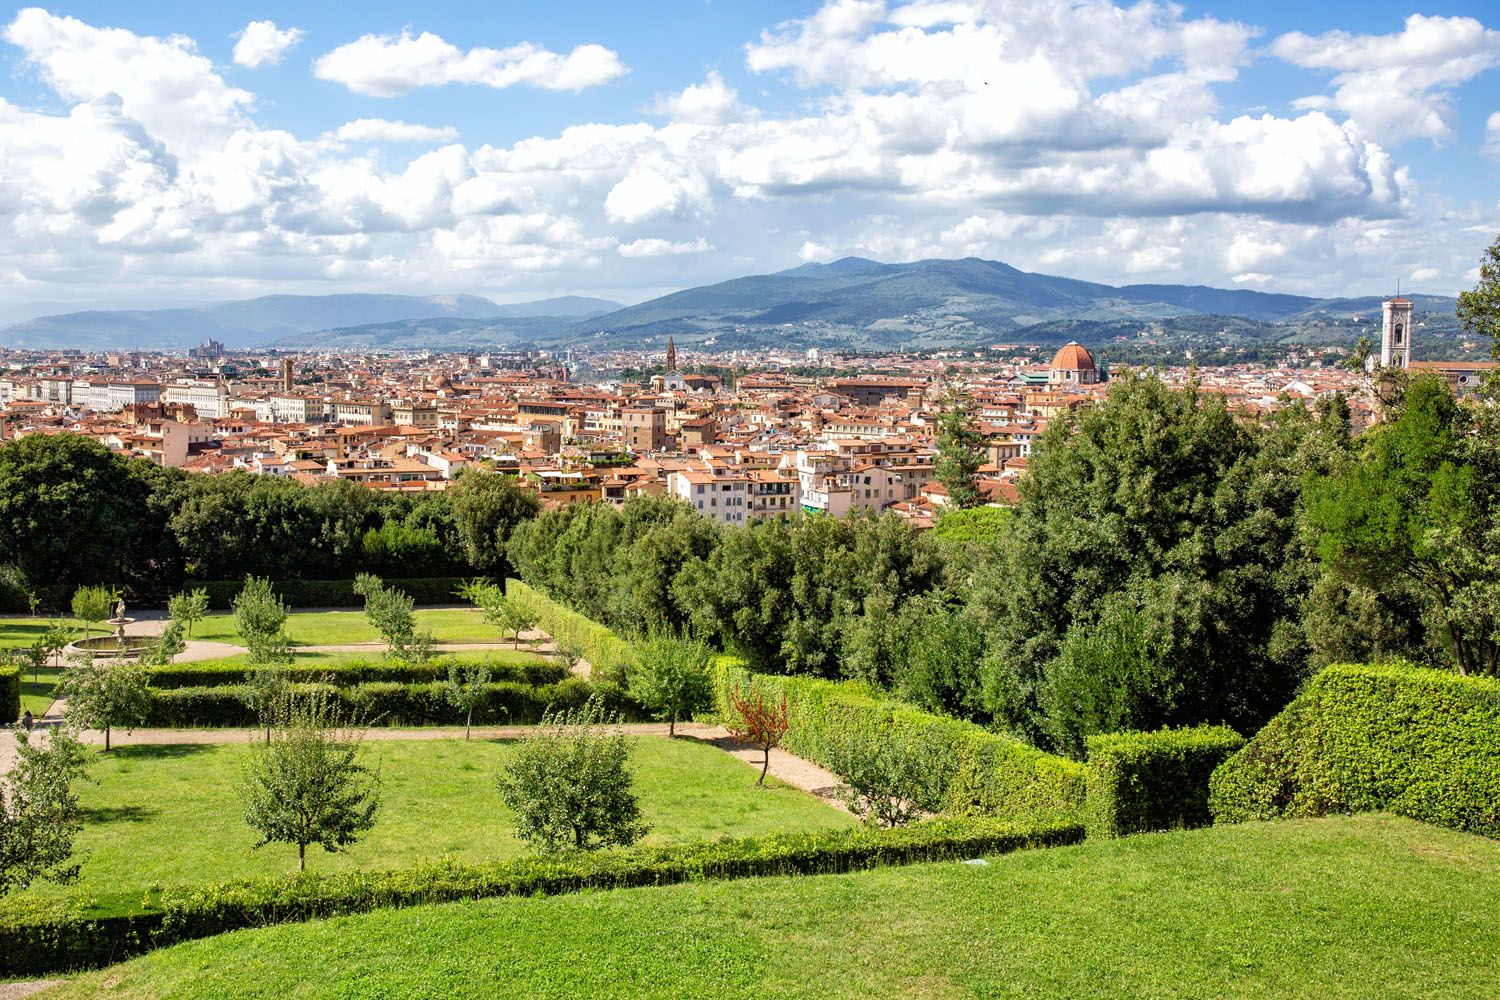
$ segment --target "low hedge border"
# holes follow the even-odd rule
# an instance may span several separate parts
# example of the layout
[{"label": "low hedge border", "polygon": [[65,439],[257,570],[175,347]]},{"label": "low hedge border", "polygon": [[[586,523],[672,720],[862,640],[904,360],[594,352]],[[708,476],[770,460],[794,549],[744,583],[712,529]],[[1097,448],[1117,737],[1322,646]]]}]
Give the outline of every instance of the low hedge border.
[{"label": "low hedge border", "polygon": [[150,949],[230,931],[374,910],[504,896],[528,896],[768,876],[835,874],[878,867],[971,858],[1025,849],[1073,844],[1083,839],[1083,828],[1074,822],[1016,825],[985,818],[937,820],[890,830],[863,828],[694,843],[681,846],[539,856],[477,864],[448,861],[382,872],[309,873],[204,886],[163,895],[159,910],[141,915],[0,925],[0,977],[24,977],[105,965]]},{"label": "low hedge border", "polygon": [[[440,656],[424,664],[409,664],[396,661],[362,660],[331,664],[296,662],[287,666],[288,675],[295,682],[326,682],[339,687],[378,682],[420,684],[446,681],[450,664],[465,667],[481,665],[488,669],[494,682],[507,681],[534,686],[558,683],[568,677],[568,669],[559,662],[543,660],[521,663],[502,663],[460,656]],[[210,660],[148,667],[151,686],[157,689],[243,685],[247,671],[253,669],[242,661],[231,663]]]},{"label": "low hedge border", "polygon": [[21,696],[22,676],[21,669],[17,666],[0,666],[0,718],[7,725],[18,720],[21,714]]},{"label": "low hedge border", "polygon": [[809,678],[752,674],[737,661],[723,656],[714,667],[716,702],[722,716],[732,715],[727,694],[736,687],[755,687],[774,698],[787,697],[789,728],[783,745],[791,752],[834,770],[838,752],[851,730],[862,729],[874,741],[900,726],[937,745],[937,758],[951,762],[951,770],[943,777],[944,812],[960,815],[983,815],[1018,821],[1049,819],[1081,821],[1086,793],[1084,765],[1039,750],[1014,738],[990,732],[974,724],[933,715],[881,698],[866,685]]},{"label": "low hedge border", "polygon": [[1216,823],[1382,810],[1471,833],[1500,839],[1500,678],[1461,676],[1444,671],[1401,665],[1331,665],[1310,681],[1296,699],[1213,773],[1210,785],[1210,807]]},{"label": "low hedge border", "polygon": [[[639,718],[641,709],[610,685],[597,685],[573,676],[553,684],[535,686],[506,681],[487,684],[485,700],[474,709],[473,723],[484,725],[528,725],[538,723],[546,709],[576,708],[584,704],[592,694],[599,694],[607,709],[633,721]],[[374,682],[347,686],[326,685],[335,702],[345,712],[372,725],[463,725],[465,715],[446,700],[446,683],[406,684],[390,682]],[[258,716],[246,706],[247,688],[243,685],[221,685],[209,687],[185,687],[150,690],[150,707],[144,726],[166,728],[227,727],[254,727]],[[319,685],[304,684],[295,686],[307,690]]]},{"label": "low hedge border", "polygon": [[1151,732],[1127,732],[1095,736],[1088,738],[1086,825],[1089,837],[1115,837],[1143,832],[1204,826],[1212,822],[1208,800],[1209,780],[1215,769],[1246,742],[1242,736],[1225,726],[1204,726]]},{"label": "low hedge border", "polygon": [[[319,607],[339,608],[361,606],[364,599],[355,593],[353,580],[311,580],[289,579],[272,581],[272,588],[288,606],[296,608]],[[456,592],[466,581],[459,577],[436,577],[432,578],[390,578],[383,581],[386,586],[405,592],[419,606],[458,602]],[[208,594],[210,607],[216,610],[229,609],[243,586],[243,580],[211,581],[189,580],[182,585],[184,590],[204,589]]]},{"label": "low hedge border", "polygon": [[591,666],[593,679],[623,685],[626,673],[635,661],[634,650],[629,642],[619,637],[608,628],[574,611],[521,581],[513,578],[505,581],[505,595],[532,614],[537,619],[537,627],[551,636],[556,644],[572,644]]}]

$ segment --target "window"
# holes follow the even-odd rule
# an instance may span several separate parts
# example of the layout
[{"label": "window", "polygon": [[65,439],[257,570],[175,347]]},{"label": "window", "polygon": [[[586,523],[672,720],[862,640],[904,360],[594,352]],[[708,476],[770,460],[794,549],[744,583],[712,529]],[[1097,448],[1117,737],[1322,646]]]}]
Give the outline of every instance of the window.
[{"label": "window", "polygon": [[700,495],[704,493],[704,488],[702,485],[698,485],[696,491]]}]

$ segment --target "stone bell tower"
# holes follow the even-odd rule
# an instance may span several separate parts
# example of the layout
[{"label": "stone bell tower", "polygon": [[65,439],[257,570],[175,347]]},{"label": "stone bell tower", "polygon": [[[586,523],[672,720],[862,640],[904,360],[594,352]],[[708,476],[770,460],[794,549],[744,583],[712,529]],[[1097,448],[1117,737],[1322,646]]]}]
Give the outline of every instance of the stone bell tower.
[{"label": "stone bell tower", "polygon": [[1383,322],[1381,346],[1381,366],[1407,368],[1410,362],[1411,343],[1413,330],[1413,302],[1398,296],[1383,303]]}]

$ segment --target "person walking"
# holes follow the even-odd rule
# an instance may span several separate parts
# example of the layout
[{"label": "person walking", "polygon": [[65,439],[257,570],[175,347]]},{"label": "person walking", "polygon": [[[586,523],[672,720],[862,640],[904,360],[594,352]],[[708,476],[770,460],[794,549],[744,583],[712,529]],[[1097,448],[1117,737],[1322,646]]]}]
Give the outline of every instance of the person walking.
[{"label": "person walking", "polygon": [[28,708],[24,713],[21,720],[21,725],[28,734],[33,730],[34,719],[32,714]]}]

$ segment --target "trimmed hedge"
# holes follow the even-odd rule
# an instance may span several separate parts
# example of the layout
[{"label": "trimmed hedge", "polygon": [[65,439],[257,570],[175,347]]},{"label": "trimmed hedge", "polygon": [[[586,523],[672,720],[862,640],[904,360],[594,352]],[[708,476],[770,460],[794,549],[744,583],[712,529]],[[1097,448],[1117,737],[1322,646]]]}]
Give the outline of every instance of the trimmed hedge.
[{"label": "trimmed hedge", "polygon": [[591,667],[591,678],[623,686],[626,672],[635,662],[635,653],[630,643],[616,635],[608,628],[568,608],[519,580],[511,578],[505,581],[505,594],[537,618],[537,627],[552,636],[554,643],[573,644]]},{"label": "trimmed hedge", "polygon": [[[445,681],[451,664],[466,665],[481,664],[489,669],[493,681],[507,681],[533,686],[554,684],[568,677],[567,668],[555,661],[543,660],[521,663],[500,663],[454,656],[441,656],[423,664],[407,664],[396,661],[362,660],[330,664],[296,662],[287,666],[288,675],[295,682],[326,682],[340,687],[377,682],[387,682],[424,684]],[[249,667],[242,661],[228,663],[213,660],[149,667],[148,671],[153,689],[242,685]]]},{"label": "trimmed hedge", "polygon": [[1084,836],[1081,825],[1066,822],[1021,826],[980,818],[938,820],[890,830],[866,828],[702,842],[677,846],[539,856],[477,864],[447,861],[382,872],[309,873],[232,882],[164,894],[159,911],[133,916],[89,920],[78,918],[0,927],[0,977],[21,977],[109,964],[142,951],[234,930],[398,907],[505,896],[527,896],[765,876],[834,874],[885,866],[970,858],[1024,849],[1077,843]]},{"label": "trimmed hedge", "polygon": [[[345,686],[327,686],[336,706],[371,725],[463,725],[465,715],[447,701],[445,683],[410,684],[377,682]],[[598,687],[576,677],[538,686],[506,681],[487,684],[485,700],[474,708],[473,722],[484,725],[528,725],[537,723],[548,708],[575,708],[584,704],[592,694],[599,693],[607,708],[631,719],[638,718],[638,710],[612,688]],[[257,715],[246,707],[247,688],[243,685],[221,685],[210,687],[184,687],[150,690],[151,702],[145,726],[173,728],[256,726]],[[319,685],[297,685],[305,690]]]},{"label": "trimmed hedge", "polygon": [[[322,607],[344,608],[363,605],[363,598],[354,593],[354,580],[293,580],[272,581],[272,589],[292,608]],[[438,577],[434,578],[395,578],[382,580],[385,585],[404,592],[411,596],[416,606],[457,603],[456,591],[466,582],[460,577]],[[215,581],[187,580],[183,586],[184,590],[203,589],[208,593],[210,608],[217,610],[229,609],[243,586],[243,580]]]},{"label": "trimmed hedge", "polygon": [[1081,820],[1085,798],[1085,767],[1079,763],[1046,753],[1014,738],[989,731],[971,723],[936,716],[881,698],[866,685],[806,678],[752,674],[736,661],[723,658],[715,666],[716,702],[721,715],[730,715],[728,692],[735,687],[752,686],[778,699],[785,693],[790,727],[784,742],[786,750],[836,771],[837,756],[853,731],[864,730],[863,736],[876,740],[899,727],[937,745],[937,757],[952,763],[942,782],[945,813],[990,816],[1019,821],[1046,819]]},{"label": "trimmed hedge", "polygon": [[1461,676],[1443,671],[1396,665],[1333,665],[1316,676],[1291,704],[1214,773],[1210,785],[1210,806],[1216,823],[1382,810],[1463,831],[1500,839],[1500,679]]},{"label": "trimmed hedge", "polygon": [[8,666],[0,665],[0,718],[5,725],[15,721],[21,716],[21,695],[22,673],[18,666]]},{"label": "trimmed hedge", "polygon": [[1142,832],[1204,826],[1213,822],[1208,803],[1209,780],[1217,766],[1246,743],[1243,737],[1225,726],[1204,726],[1149,732],[1124,732],[1088,738],[1086,825],[1089,837],[1114,837]]}]

